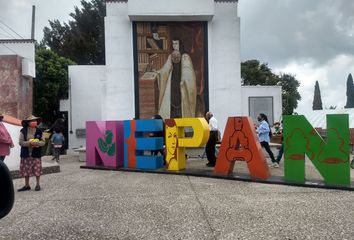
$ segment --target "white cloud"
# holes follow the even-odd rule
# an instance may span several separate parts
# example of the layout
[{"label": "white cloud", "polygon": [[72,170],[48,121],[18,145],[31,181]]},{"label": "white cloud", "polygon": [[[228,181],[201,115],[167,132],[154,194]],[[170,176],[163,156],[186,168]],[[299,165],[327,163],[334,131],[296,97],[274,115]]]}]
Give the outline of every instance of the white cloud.
[{"label": "white cloud", "polygon": [[346,82],[349,73],[354,73],[354,57],[346,55],[339,55],[327,63],[327,64],[319,66],[310,61],[301,63],[301,62],[292,61],[283,67],[272,69],[278,73],[291,73],[296,74],[296,78],[301,82],[299,89],[302,99],[299,103],[296,112],[303,114],[310,112],[312,109],[312,105],[314,94],[314,87],[316,80],[319,82],[323,106],[324,108],[328,108],[331,106],[337,106],[337,109],[343,108],[346,103]]}]

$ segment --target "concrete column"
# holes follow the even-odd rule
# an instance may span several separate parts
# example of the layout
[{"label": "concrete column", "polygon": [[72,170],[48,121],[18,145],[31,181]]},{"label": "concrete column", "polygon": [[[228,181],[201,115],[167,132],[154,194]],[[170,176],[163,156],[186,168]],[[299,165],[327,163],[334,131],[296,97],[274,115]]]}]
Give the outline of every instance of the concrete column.
[{"label": "concrete column", "polygon": [[209,20],[209,35],[208,39],[209,57],[209,108],[218,120],[221,131],[223,131],[228,117],[230,116],[241,115],[242,111],[241,88],[241,77],[240,70],[241,66],[240,55],[240,19],[237,15],[237,1],[215,1],[215,14],[211,22]]},{"label": "concrete column", "polygon": [[102,114],[105,118],[105,120],[132,119],[135,113],[134,96],[134,82],[133,59],[133,55],[132,28],[132,24],[128,17],[128,3],[125,1],[119,1],[115,2],[107,2],[107,15],[105,19],[105,28],[106,70],[106,87],[105,85],[106,95],[104,101],[104,107],[102,110]]}]

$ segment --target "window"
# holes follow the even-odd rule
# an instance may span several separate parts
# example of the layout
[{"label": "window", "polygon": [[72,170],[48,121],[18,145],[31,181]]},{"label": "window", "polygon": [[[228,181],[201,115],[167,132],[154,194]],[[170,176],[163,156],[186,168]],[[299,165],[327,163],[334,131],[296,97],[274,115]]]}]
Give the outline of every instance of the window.
[{"label": "window", "polygon": [[249,97],[249,115],[255,123],[256,121],[257,123],[257,116],[261,113],[265,113],[263,114],[267,115],[268,119],[270,125],[273,125],[274,121],[274,116],[273,101],[273,97]]}]

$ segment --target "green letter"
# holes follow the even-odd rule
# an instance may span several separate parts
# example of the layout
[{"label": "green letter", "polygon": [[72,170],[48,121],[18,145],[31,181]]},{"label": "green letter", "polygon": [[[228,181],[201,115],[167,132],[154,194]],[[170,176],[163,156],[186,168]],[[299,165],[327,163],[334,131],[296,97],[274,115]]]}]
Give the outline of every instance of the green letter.
[{"label": "green letter", "polygon": [[349,118],[347,114],[334,114],[332,115],[327,115],[327,136],[326,143],[304,116],[284,116],[284,134],[285,152],[284,156],[285,160],[284,173],[284,177],[286,181],[305,183],[305,153],[323,178],[326,184],[331,185],[350,185],[349,142]]}]

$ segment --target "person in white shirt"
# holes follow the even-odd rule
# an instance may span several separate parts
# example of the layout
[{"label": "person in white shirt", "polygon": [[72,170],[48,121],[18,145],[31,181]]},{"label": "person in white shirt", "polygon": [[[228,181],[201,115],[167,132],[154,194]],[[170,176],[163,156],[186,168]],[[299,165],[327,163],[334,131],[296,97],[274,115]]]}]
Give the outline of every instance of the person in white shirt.
[{"label": "person in white shirt", "polygon": [[208,141],[206,145],[206,153],[208,161],[208,162],[206,165],[206,166],[211,167],[215,167],[216,162],[215,149],[218,137],[218,126],[216,118],[213,116],[212,112],[207,112],[206,115],[206,120],[208,121],[210,130],[210,136]]}]

